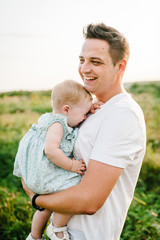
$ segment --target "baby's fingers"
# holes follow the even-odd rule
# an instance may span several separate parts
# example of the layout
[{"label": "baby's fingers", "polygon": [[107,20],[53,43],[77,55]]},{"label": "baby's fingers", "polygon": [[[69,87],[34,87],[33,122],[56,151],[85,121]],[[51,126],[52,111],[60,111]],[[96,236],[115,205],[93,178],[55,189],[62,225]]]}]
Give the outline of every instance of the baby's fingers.
[{"label": "baby's fingers", "polygon": [[87,166],[83,165],[80,167],[80,171],[86,171],[86,167]]},{"label": "baby's fingers", "polygon": [[100,105],[99,106],[104,104],[105,103],[99,100],[96,104]]},{"label": "baby's fingers", "polygon": [[90,109],[90,112],[92,113],[96,113],[95,112],[96,109],[100,109],[100,106],[99,105],[94,103],[94,105],[93,103]]},{"label": "baby's fingers", "polygon": [[100,109],[102,104],[104,103],[100,101],[97,102],[93,103],[90,109],[91,114],[92,113],[96,113],[95,112],[96,109]]},{"label": "baby's fingers", "polygon": [[84,172],[83,171],[79,171],[78,173],[83,176],[84,174]]},{"label": "baby's fingers", "polygon": [[86,166],[85,162],[83,160],[79,160],[81,164]]}]

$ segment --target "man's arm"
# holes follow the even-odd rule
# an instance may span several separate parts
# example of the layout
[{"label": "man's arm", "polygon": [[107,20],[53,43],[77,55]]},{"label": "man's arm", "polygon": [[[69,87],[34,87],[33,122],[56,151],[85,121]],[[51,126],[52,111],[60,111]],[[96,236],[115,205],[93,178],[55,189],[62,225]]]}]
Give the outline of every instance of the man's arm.
[{"label": "man's arm", "polygon": [[[111,192],[123,170],[124,169],[105,164],[94,160],[90,160],[85,177],[82,180],[79,184],[63,191],[53,194],[47,195],[43,195],[39,196],[36,200],[36,204],[41,207],[46,208],[52,211],[69,214],[93,214],[100,208],[101,208],[107,198]],[[32,200],[34,193],[28,190],[26,192]],[[24,188],[26,191],[25,187]]]}]

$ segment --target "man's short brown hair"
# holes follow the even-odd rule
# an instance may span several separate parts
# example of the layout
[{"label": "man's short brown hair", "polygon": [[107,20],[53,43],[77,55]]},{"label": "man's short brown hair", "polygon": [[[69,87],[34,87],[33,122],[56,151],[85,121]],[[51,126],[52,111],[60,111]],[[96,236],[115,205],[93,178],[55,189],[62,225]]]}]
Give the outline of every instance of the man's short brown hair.
[{"label": "man's short brown hair", "polygon": [[111,27],[107,26],[103,23],[99,23],[101,24],[90,24],[83,28],[83,34],[85,38],[86,39],[98,39],[107,41],[110,47],[109,48],[109,52],[112,59],[113,64],[115,67],[116,63],[117,63],[124,58],[128,61],[129,55],[129,45],[127,40],[123,34],[122,34],[117,30]]}]

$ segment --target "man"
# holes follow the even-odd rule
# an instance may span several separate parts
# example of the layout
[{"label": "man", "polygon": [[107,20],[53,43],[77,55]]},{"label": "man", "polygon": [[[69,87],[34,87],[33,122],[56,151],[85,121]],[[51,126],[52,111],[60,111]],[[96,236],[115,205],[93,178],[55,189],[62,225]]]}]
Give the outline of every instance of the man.
[{"label": "man", "polygon": [[[81,126],[79,132],[75,147],[75,151],[79,158],[83,159],[87,166],[87,171],[80,184],[58,193],[45,196],[38,196],[35,201],[36,205],[46,208],[56,212],[73,214],[74,215],[68,223],[68,227],[71,234],[71,239],[78,240],[118,240],[122,231],[128,209],[133,198],[134,191],[137,181],[145,151],[146,136],[144,119],[142,111],[138,105],[125,90],[123,86],[122,79],[127,63],[129,55],[129,46],[124,36],[116,30],[103,24],[98,24],[94,25],[90,24],[84,31],[85,40],[80,55],[79,73],[84,83],[85,88],[96,96],[96,98],[105,103],[95,113],[90,115]],[[35,195],[24,184],[24,188],[31,199]]]}]

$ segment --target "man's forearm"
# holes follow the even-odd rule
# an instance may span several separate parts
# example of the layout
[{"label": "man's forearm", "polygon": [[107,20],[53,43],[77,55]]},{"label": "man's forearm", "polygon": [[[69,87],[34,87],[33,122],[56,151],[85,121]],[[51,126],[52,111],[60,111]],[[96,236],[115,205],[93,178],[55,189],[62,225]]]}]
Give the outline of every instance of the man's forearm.
[{"label": "man's forearm", "polygon": [[78,185],[77,185],[75,186],[74,186],[61,192],[56,193],[47,195],[40,195],[36,200],[36,204],[41,207],[46,208],[52,211],[61,213],[72,214],[72,215],[77,214],[92,214],[91,210],[89,210],[89,200],[87,204],[87,196],[84,196],[84,193],[81,192]]},{"label": "man's forearm", "polygon": [[[56,212],[70,214],[93,214],[100,208],[101,208],[104,203],[108,197],[117,181],[123,170],[124,169],[112,166],[92,160],[90,160],[85,177],[82,180],[78,185],[72,187],[60,192],[54,194],[46,195],[42,195],[36,198],[36,205]],[[36,194],[30,190],[26,185],[22,179],[23,187],[30,199]]]}]

